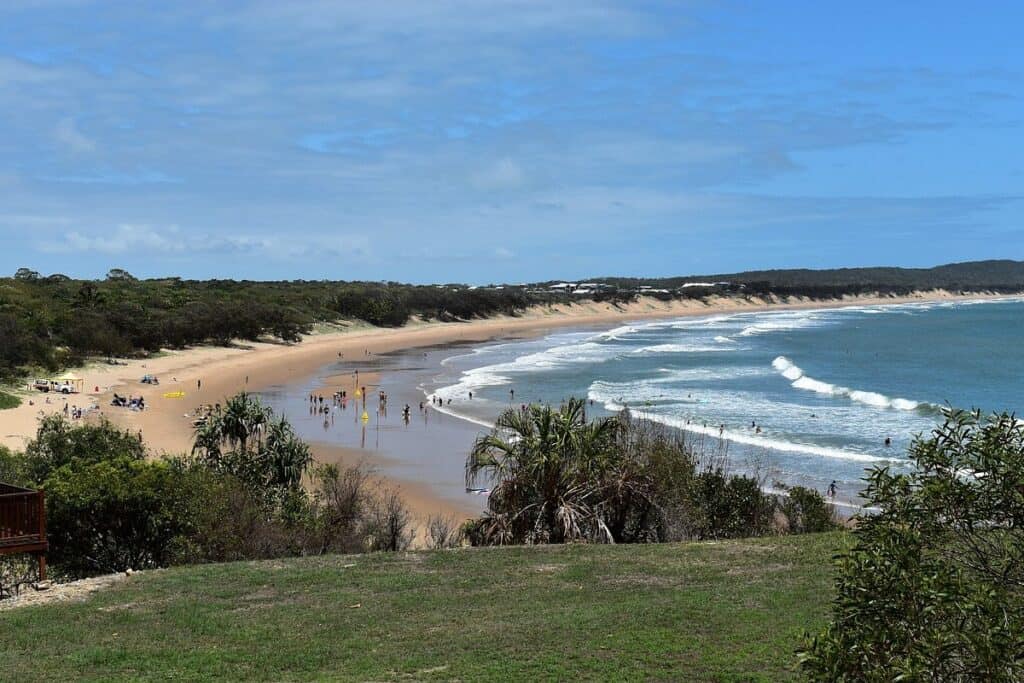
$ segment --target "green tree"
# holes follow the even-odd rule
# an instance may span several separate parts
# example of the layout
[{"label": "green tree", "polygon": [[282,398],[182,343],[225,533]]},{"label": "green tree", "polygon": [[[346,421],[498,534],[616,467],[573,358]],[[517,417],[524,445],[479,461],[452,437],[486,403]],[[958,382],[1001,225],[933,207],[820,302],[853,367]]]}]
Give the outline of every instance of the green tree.
[{"label": "green tree", "polygon": [[275,420],[272,410],[261,403],[258,398],[244,392],[228,399],[221,410],[213,413],[196,429],[193,450],[208,465],[237,477],[257,491],[271,493],[278,489],[297,489],[312,460],[310,448],[296,436],[291,426],[283,417]]},{"label": "green tree", "polygon": [[176,540],[192,527],[191,497],[182,472],[164,462],[139,460],[126,455],[116,455],[97,461],[75,460],[54,470],[44,483],[47,497],[48,534],[51,545],[50,557],[62,570],[77,576],[95,573],[163,566],[169,562]]},{"label": "green tree", "polygon": [[859,519],[854,549],[840,559],[831,624],[820,634],[807,642],[800,655],[804,672],[813,680],[878,681],[1018,681],[1024,679],[1024,428],[1013,416],[1005,414],[984,418],[977,412],[947,411],[945,423],[928,438],[918,438],[908,451],[914,467],[908,471],[892,472],[888,467],[871,470],[864,498],[880,512]]},{"label": "green tree", "polygon": [[41,417],[35,438],[27,445],[25,453],[29,475],[33,482],[42,483],[52,471],[69,464],[80,462],[87,464],[122,456],[132,460],[142,460],[148,454],[140,435],[117,428],[104,418],[95,424],[86,423],[75,424],[58,413]]},{"label": "green tree", "polygon": [[492,432],[477,439],[466,463],[466,486],[475,486],[481,479],[494,484],[488,499],[488,512],[476,528],[480,539],[490,543],[558,543],[581,539],[617,541],[607,523],[616,515],[615,500],[649,501],[650,481],[624,457],[625,452],[616,447],[616,437],[621,424],[615,417],[587,422],[584,401],[572,399],[557,412],[549,407],[531,406],[525,411],[507,410],[498,419]]}]

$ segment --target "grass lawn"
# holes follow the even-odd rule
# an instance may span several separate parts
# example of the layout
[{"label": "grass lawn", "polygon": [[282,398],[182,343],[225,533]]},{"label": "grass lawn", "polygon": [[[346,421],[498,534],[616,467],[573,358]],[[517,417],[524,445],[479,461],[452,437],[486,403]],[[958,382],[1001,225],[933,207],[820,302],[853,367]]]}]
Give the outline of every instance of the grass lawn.
[{"label": "grass lawn", "polygon": [[22,402],[20,398],[12,394],[0,391],[0,410],[14,408],[18,407]]},{"label": "grass lawn", "polygon": [[7,680],[152,679],[341,680],[661,680],[778,681],[795,677],[794,652],[803,631],[822,628],[831,597],[832,555],[851,541],[845,533],[707,543],[617,546],[561,546],[323,557],[178,568],[140,573],[82,602],[0,610],[0,678]]}]

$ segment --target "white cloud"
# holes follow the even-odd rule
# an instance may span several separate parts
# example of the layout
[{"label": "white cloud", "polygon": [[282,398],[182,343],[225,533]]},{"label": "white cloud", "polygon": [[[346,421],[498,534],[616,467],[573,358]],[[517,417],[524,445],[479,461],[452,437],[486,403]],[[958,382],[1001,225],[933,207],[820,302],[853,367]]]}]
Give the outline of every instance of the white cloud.
[{"label": "white cloud", "polygon": [[232,254],[257,252],[268,258],[283,259],[320,258],[325,256],[342,257],[365,257],[370,253],[369,240],[363,236],[346,234],[325,236],[318,234],[301,236],[297,238],[288,236],[188,234],[175,225],[157,226],[138,224],[122,224],[107,232],[85,233],[76,230],[70,231],[57,238],[37,243],[39,250],[50,253],[64,253],[114,255],[131,255],[153,257],[198,254]]},{"label": "white cloud", "polygon": [[501,190],[514,189],[523,185],[525,180],[525,174],[519,165],[511,159],[503,158],[473,175],[472,181],[475,186],[483,190]]},{"label": "white cloud", "polygon": [[96,149],[96,145],[95,141],[85,135],[79,130],[75,121],[69,117],[65,117],[59,121],[55,129],[54,134],[57,141],[74,152],[78,153],[91,152]]}]

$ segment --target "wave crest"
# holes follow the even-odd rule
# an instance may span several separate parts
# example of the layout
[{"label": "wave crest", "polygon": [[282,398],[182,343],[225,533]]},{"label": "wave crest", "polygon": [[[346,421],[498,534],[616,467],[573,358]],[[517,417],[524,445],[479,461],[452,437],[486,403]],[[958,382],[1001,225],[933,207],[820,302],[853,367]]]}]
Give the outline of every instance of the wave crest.
[{"label": "wave crest", "polygon": [[929,403],[900,398],[893,398],[877,392],[859,390],[833,384],[812,378],[806,375],[802,369],[784,356],[779,356],[773,360],[772,365],[782,376],[791,381],[791,386],[797,389],[806,390],[830,396],[846,398],[855,402],[874,407],[910,411],[922,409],[935,410],[935,406]]}]

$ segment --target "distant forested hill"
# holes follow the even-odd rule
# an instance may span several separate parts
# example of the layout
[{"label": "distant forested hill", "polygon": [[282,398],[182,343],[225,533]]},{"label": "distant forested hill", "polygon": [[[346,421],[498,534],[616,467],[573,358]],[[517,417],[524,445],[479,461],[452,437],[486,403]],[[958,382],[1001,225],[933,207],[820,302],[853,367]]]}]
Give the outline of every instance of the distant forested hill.
[{"label": "distant forested hill", "polygon": [[870,267],[814,270],[808,269],[787,269],[654,279],[618,278],[600,278],[594,281],[623,286],[648,285],[671,289],[676,288],[687,282],[701,281],[758,284],[770,291],[789,290],[796,288],[879,288],[883,290],[944,289],[975,291],[992,289],[1018,291],[1024,288],[1024,261],[1002,260],[987,260],[943,265],[930,268]]}]

